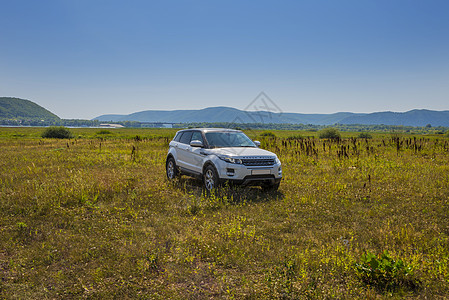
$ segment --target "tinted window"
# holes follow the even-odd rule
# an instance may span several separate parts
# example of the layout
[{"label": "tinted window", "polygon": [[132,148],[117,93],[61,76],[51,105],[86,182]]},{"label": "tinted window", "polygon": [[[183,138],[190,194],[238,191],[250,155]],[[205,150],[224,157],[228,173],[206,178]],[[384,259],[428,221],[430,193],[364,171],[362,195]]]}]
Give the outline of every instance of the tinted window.
[{"label": "tinted window", "polygon": [[194,131],[191,138],[191,141],[196,140],[198,140],[202,142],[203,143],[204,143],[203,140],[201,132],[197,131]]},{"label": "tinted window", "polygon": [[190,144],[191,137],[192,135],[192,131],[187,131],[185,132],[184,132],[180,139],[180,143],[186,144]]},{"label": "tinted window", "polygon": [[173,140],[177,142],[179,142],[181,137],[183,133],[184,132],[178,132],[174,138]]}]

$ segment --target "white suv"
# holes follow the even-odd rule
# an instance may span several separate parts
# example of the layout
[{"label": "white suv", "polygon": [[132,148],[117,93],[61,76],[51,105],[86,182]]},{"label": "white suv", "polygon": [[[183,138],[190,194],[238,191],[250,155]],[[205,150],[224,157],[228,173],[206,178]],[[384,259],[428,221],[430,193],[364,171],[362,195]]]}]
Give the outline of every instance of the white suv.
[{"label": "white suv", "polygon": [[207,190],[211,190],[226,181],[243,185],[258,185],[267,190],[277,190],[282,178],[282,172],[281,163],[274,153],[258,148],[260,144],[258,141],[253,141],[241,131],[229,129],[203,128],[199,129],[188,129],[179,131],[170,143],[166,163],[166,173],[169,181],[182,174],[201,178]]}]

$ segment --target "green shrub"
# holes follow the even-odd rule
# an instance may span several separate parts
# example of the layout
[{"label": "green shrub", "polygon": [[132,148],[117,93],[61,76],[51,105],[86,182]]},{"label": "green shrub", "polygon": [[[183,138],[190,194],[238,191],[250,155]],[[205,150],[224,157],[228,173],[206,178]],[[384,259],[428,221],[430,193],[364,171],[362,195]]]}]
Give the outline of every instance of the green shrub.
[{"label": "green shrub", "polygon": [[336,128],[323,128],[319,133],[319,138],[324,139],[340,139],[341,137],[340,133],[339,132]]},{"label": "green shrub", "polygon": [[273,132],[269,131],[263,131],[260,135],[260,136],[265,137],[275,137],[275,134]]},{"label": "green shrub", "polygon": [[72,132],[68,129],[64,127],[48,127],[42,134],[41,136],[44,138],[49,138],[68,139],[73,138],[73,136]]},{"label": "green shrub", "polygon": [[104,129],[99,131],[95,134],[102,135],[112,134],[112,132],[108,130],[106,130]]},{"label": "green shrub", "polygon": [[358,138],[371,139],[372,137],[372,135],[368,133],[360,133],[358,136]]},{"label": "green shrub", "polygon": [[287,137],[287,140],[300,140],[304,138],[302,135],[298,134],[294,135],[292,135]]},{"label": "green shrub", "polygon": [[360,262],[355,264],[355,268],[359,276],[364,283],[373,286],[380,290],[393,290],[401,287],[404,288],[412,288],[416,286],[415,282],[413,279],[413,268],[406,265],[401,259],[395,260],[385,250],[383,253],[377,256],[369,252],[362,256]]}]

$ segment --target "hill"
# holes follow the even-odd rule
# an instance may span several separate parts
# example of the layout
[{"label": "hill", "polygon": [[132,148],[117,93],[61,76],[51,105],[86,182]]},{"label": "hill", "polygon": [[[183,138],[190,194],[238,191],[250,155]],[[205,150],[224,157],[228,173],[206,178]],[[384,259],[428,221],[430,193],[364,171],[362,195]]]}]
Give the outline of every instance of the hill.
[{"label": "hill", "polygon": [[0,118],[5,119],[31,119],[54,120],[59,120],[59,117],[46,109],[31,101],[23,99],[8,97],[0,97]]},{"label": "hill", "polygon": [[102,115],[93,120],[106,121],[112,121],[116,122],[123,121],[152,122],[181,123],[208,122],[250,123],[273,123],[277,124],[286,123],[290,123],[322,125],[329,125],[337,123],[347,117],[357,115],[352,113],[318,114],[282,113],[275,113],[267,111],[244,111],[229,107],[210,107],[205,109],[195,110],[175,110],[171,111],[155,110],[151,110],[133,113],[128,115]]},{"label": "hill", "polygon": [[389,125],[417,126],[423,127],[429,124],[432,126],[442,126],[449,127],[449,111],[436,111],[421,109],[423,110],[412,110],[404,113],[392,112],[378,112],[364,115],[350,116],[344,119],[339,123],[344,124],[353,124],[376,125],[380,124]]},{"label": "hill", "polygon": [[290,113],[276,113],[265,111],[244,111],[229,107],[212,107],[198,110],[175,110],[171,111],[155,110],[150,110],[138,112],[127,115],[103,115],[93,119],[100,121],[112,121],[117,122],[124,121],[178,123],[220,122],[239,123],[272,123],[279,124],[283,123],[298,124],[327,125],[340,124],[382,125],[425,126],[429,124],[432,126],[449,126],[449,111],[413,110],[406,112],[392,112],[358,113],[342,112],[331,114],[312,114]]}]

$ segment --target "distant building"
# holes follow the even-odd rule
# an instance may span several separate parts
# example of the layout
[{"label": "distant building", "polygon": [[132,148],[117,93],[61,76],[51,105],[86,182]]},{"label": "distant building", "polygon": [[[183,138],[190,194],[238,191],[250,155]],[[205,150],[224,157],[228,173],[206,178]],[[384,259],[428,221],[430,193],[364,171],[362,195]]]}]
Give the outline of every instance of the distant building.
[{"label": "distant building", "polygon": [[99,125],[101,126],[99,127],[110,128],[124,128],[124,126],[119,124],[114,124],[104,123]]}]

